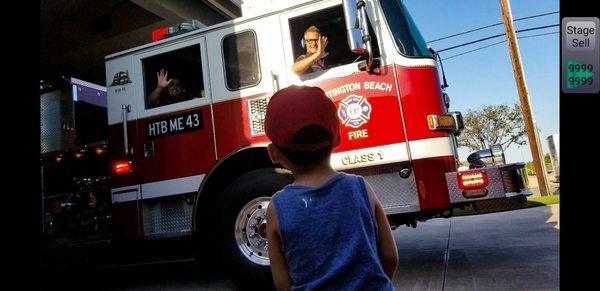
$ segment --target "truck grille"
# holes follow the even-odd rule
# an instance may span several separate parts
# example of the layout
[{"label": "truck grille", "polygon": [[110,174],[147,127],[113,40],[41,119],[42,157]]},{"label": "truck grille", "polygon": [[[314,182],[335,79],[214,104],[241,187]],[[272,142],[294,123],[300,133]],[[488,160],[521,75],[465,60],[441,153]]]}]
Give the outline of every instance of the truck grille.
[{"label": "truck grille", "polygon": [[191,223],[192,219],[193,205],[186,202],[186,196],[180,196],[165,198],[158,200],[147,200],[143,201],[143,218],[144,236],[148,239],[155,239],[162,238],[183,236],[191,234]]},{"label": "truck grille", "polygon": [[248,101],[248,106],[250,125],[250,131],[252,136],[263,135],[265,134],[264,123],[268,101],[268,97],[264,97],[260,98],[256,98]]}]

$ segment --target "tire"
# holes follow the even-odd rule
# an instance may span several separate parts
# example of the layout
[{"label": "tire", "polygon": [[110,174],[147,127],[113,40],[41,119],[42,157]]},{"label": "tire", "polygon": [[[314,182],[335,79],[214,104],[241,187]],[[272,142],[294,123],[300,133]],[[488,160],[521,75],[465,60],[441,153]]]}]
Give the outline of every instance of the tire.
[{"label": "tire", "polygon": [[247,173],[241,176],[225,189],[218,201],[216,207],[216,227],[215,231],[219,260],[223,269],[229,275],[241,286],[256,290],[273,289],[272,279],[268,257],[265,232],[266,226],[266,210],[272,196],[288,184],[293,183],[293,177],[289,171],[281,169],[267,168],[262,168]]}]

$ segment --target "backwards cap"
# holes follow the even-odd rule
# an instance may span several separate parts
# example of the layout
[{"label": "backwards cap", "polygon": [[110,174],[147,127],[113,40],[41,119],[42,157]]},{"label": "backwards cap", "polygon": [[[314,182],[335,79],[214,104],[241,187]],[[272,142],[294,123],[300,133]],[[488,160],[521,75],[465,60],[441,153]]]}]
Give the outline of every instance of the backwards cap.
[{"label": "backwards cap", "polygon": [[[334,147],[338,146],[340,141],[339,130],[339,124],[334,103],[326,96],[323,90],[317,87],[301,86],[292,85],[277,92],[272,96],[268,104],[265,120],[265,128],[266,134],[275,145],[285,149],[299,151],[314,151],[326,148],[330,146]],[[331,138],[324,141],[320,140],[299,143],[294,138],[299,131],[313,125],[317,125],[322,127],[331,134]]]}]

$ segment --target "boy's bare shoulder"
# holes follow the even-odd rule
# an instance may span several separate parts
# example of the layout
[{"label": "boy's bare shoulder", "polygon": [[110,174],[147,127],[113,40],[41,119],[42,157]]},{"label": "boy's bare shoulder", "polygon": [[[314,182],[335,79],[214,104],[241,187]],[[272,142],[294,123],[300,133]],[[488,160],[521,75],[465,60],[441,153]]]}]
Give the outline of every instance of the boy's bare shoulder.
[{"label": "boy's bare shoulder", "polygon": [[271,217],[275,217],[277,216],[274,203],[269,203],[266,213],[268,218]]},{"label": "boy's bare shoulder", "polygon": [[270,223],[267,223],[267,230],[268,232],[273,231],[277,233],[279,232],[279,221],[276,209],[275,208],[275,203],[272,202],[268,205],[266,213],[267,221]]},{"label": "boy's bare shoulder", "polygon": [[372,187],[367,181],[367,180],[363,178],[364,184],[365,184],[365,188],[367,193],[368,199],[373,210],[375,212],[378,207],[380,207],[380,203]]}]

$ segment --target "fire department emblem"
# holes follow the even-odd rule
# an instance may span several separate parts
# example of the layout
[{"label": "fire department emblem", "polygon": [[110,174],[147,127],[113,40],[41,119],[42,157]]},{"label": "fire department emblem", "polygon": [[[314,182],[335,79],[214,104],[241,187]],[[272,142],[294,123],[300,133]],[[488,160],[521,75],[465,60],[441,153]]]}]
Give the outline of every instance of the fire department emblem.
[{"label": "fire department emblem", "polygon": [[115,74],[113,80],[113,81],[109,86],[108,84],[109,87],[123,85],[130,83],[132,83],[132,82],[129,77],[128,70],[124,71],[122,71]]},{"label": "fire department emblem", "polygon": [[357,128],[368,122],[372,108],[367,99],[362,96],[354,95],[350,95],[341,101],[338,111],[338,115],[343,124],[350,127]]}]

